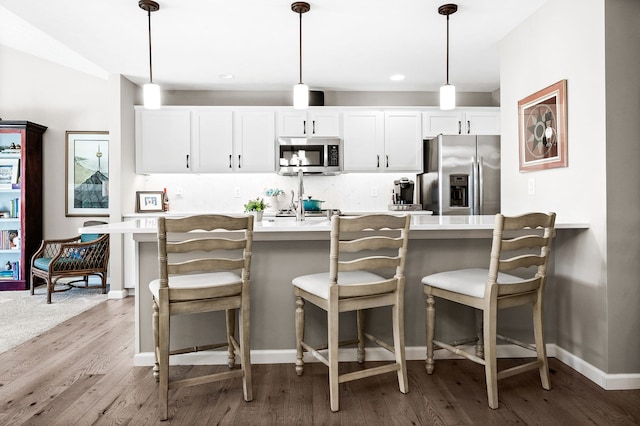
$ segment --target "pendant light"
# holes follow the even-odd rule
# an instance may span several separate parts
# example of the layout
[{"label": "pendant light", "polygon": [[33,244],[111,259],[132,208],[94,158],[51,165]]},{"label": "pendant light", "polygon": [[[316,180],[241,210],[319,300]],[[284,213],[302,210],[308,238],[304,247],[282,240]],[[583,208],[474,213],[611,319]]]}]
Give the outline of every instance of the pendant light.
[{"label": "pendant light", "polygon": [[291,6],[292,11],[299,14],[299,83],[294,86],[293,93],[293,105],[294,109],[306,109],[309,105],[309,87],[303,83],[302,78],[302,14],[307,12],[311,9],[309,3],[303,2],[294,2]]},{"label": "pendant light", "polygon": [[160,7],[158,3],[152,0],[139,0],[139,7],[148,13],[148,27],[149,49],[149,82],[143,86],[144,107],[147,109],[159,109],[161,105],[160,92],[160,87],[156,84],[153,83],[152,59],[151,36],[151,12],[157,11]]},{"label": "pendant light", "polygon": [[442,15],[446,15],[447,21],[446,55],[446,84],[440,87],[440,110],[451,110],[456,108],[456,94],[454,85],[449,84],[449,16],[457,11],[457,4],[446,4],[438,7],[438,13]]}]

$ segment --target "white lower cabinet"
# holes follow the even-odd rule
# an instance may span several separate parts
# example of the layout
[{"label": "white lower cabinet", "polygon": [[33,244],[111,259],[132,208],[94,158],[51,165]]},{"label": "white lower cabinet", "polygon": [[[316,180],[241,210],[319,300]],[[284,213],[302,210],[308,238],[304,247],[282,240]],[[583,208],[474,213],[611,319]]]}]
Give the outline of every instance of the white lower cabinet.
[{"label": "white lower cabinet", "polygon": [[419,111],[356,111],[343,113],[344,172],[400,171],[421,171],[422,163],[421,149],[422,145],[421,128],[421,115]]}]

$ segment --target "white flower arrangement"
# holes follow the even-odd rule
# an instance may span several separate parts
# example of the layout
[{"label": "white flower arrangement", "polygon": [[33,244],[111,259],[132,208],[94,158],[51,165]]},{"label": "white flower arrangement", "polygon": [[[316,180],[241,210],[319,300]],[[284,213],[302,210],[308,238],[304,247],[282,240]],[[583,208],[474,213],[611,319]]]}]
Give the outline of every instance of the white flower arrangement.
[{"label": "white flower arrangement", "polygon": [[268,189],[264,189],[266,190],[264,192],[265,196],[276,196],[281,195],[285,193],[284,190],[277,188],[272,188]]}]

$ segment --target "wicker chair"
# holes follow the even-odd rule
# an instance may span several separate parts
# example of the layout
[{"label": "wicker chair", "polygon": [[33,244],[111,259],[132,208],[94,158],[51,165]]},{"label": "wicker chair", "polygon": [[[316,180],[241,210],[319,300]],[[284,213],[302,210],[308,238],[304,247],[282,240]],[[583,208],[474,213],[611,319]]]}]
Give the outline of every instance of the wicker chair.
[{"label": "wicker chair", "polygon": [[[102,288],[102,293],[106,294],[107,269],[109,257],[109,234],[83,234],[71,238],[51,240],[43,240],[41,245],[31,259],[30,285],[31,295],[33,295],[38,279],[42,279],[47,285],[47,303],[51,304],[51,293],[66,291],[75,287],[82,288],[97,287]],[[93,275],[100,277],[101,281],[100,286],[89,286],[88,277]],[[84,222],[84,226],[89,226],[106,223],[96,221]],[[70,281],[58,282],[61,278],[77,278]]]}]

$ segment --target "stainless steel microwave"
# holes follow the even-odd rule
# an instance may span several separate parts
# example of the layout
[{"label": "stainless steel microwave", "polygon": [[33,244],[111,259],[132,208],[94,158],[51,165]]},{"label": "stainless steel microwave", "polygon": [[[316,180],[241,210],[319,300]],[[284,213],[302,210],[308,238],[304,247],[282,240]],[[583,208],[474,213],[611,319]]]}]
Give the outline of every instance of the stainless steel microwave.
[{"label": "stainless steel microwave", "polygon": [[278,138],[276,150],[276,164],[279,175],[294,175],[298,173],[298,169],[302,169],[304,174],[335,175],[341,173],[343,161],[343,147],[341,138],[319,138],[292,137],[288,138]]}]

